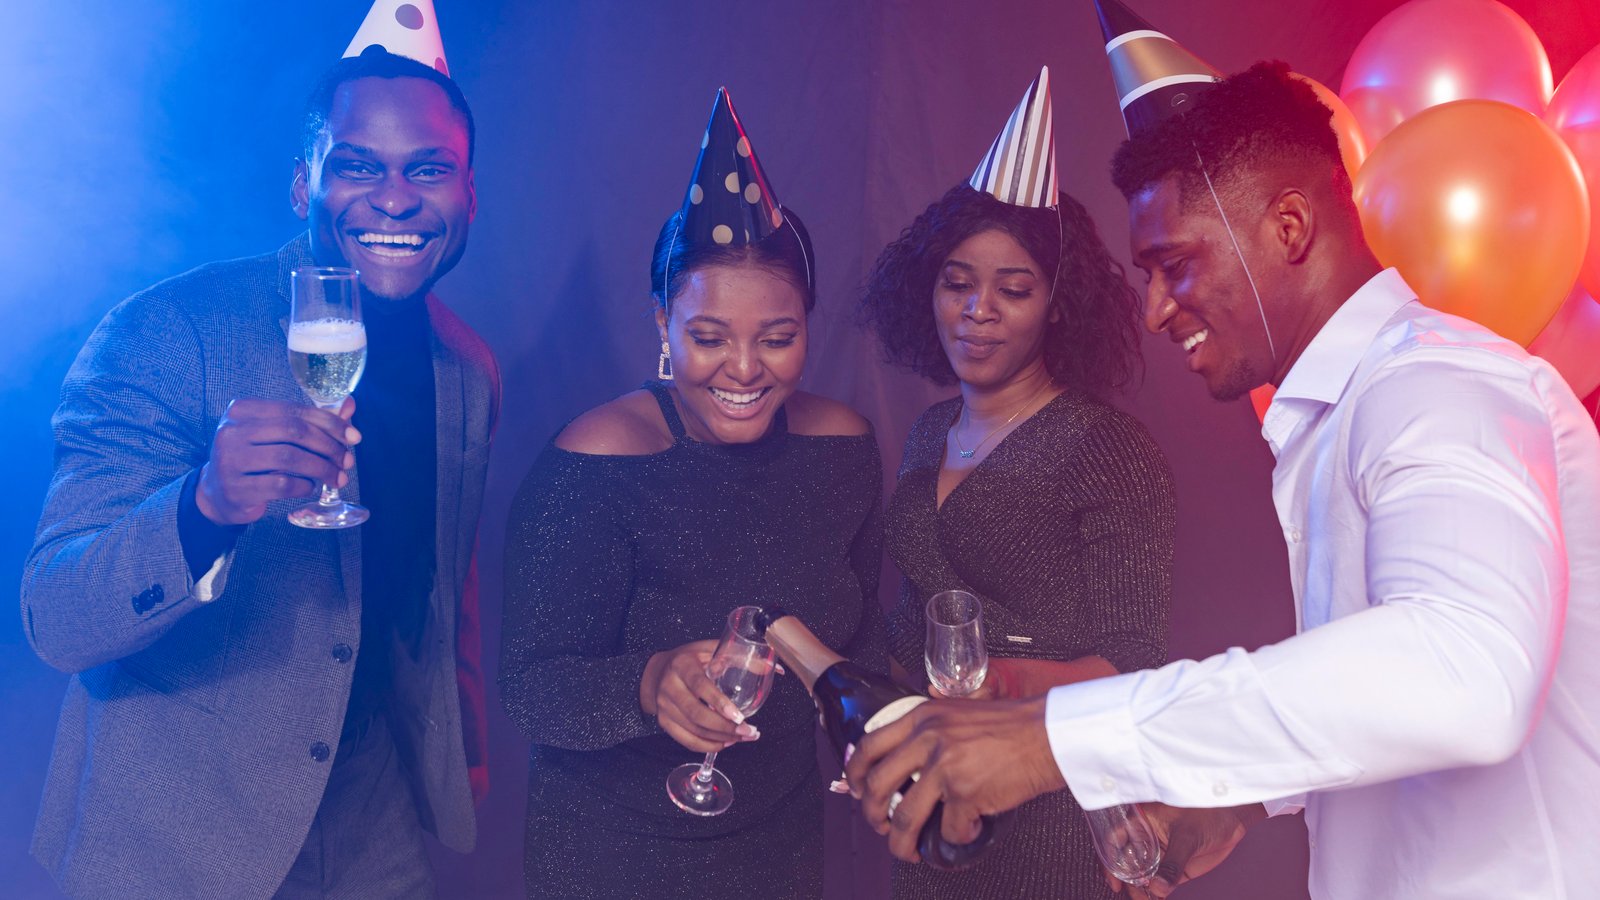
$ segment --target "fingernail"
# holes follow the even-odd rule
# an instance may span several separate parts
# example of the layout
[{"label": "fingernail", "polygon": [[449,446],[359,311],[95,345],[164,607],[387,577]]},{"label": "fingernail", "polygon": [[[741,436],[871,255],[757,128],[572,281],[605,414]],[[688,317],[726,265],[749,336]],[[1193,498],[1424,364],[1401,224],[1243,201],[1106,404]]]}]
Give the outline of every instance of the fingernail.
[{"label": "fingernail", "polygon": [[757,740],[760,736],[759,730],[753,726],[748,724],[739,725],[736,731],[746,740]]},{"label": "fingernail", "polygon": [[722,744],[722,749],[725,750],[741,742],[737,741],[730,741]]},{"label": "fingernail", "polygon": [[736,723],[742,725],[745,721],[745,716],[730,704],[725,704],[722,711],[724,716]]},{"label": "fingernail", "polygon": [[854,743],[847,743],[844,752],[843,759],[845,764],[848,765],[856,749]]},{"label": "fingernail", "polygon": [[892,819],[898,807],[903,799],[903,795],[897,791],[891,797],[888,804],[886,812],[886,817]]},{"label": "fingernail", "polygon": [[775,668],[776,674],[781,675],[787,674],[785,667],[781,664],[776,664]]},{"label": "fingernail", "polygon": [[345,487],[349,481],[349,475],[345,472],[340,472],[337,482],[337,486],[341,488]]},{"label": "fingernail", "polygon": [[843,795],[850,794],[851,790],[847,779],[841,778],[832,781],[828,788],[830,792]]},{"label": "fingernail", "polygon": [[346,452],[343,462],[343,468],[347,469],[352,468],[355,464],[355,458],[352,453]]},{"label": "fingernail", "polygon": [[347,427],[344,434],[346,442],[350,444],[358,443],[361,438],[360,432],[353,427]]}]

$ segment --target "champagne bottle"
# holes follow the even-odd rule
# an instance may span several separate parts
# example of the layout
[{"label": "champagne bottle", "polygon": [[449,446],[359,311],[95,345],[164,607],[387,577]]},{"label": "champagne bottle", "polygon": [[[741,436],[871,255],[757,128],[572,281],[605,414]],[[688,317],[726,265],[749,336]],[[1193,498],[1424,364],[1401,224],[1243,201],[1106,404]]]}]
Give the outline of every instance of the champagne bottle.
[{"label": "champagne bottle", "polygon": [[[793,673],[806,685],[818,710],[822,727],[842,764],[846,745],[859,744],[865,735],[900,718],[929,698],[898,686],[886,676],[869,672],[825,646],[801,621],[779,607],[768,606],[757,617],[757,629]],[[940,834],[942,803],[937,805],[919,833],[918,850],[923,862],[942,870],[962,869],[976,863],[1010,824],[1010,813],[982,817],[979,837],[967,844],[951,844]],[[909,780],[900,788],[903,793],[913,785]]]}]

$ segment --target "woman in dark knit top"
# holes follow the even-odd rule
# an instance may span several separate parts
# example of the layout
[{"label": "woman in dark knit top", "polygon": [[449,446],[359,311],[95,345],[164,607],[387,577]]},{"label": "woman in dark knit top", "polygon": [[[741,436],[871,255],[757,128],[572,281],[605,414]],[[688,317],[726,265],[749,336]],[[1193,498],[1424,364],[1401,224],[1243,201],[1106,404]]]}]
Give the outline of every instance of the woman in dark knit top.
[{"label": "woman in dark knit top", "polygon": [[[924,605],[933,593],[956,587],[982,598],[991,668],[977,696],[1017,698],[1042,694],[1054,685],[1164,664],[1174,517],[1170,475],[1161,453],[1140,424],[1101,399],[1130,372],[1136,345],[1136,298],[1081,205],[1063,193],[1057,209],[1017,206],[963,184],[932,205],[879,258],[862,306],[889,358],[941,384],[959,384],[960,396],[931,406],[912,427],[886,520],[888,550],[905,578],[888,623],[891,653],[908,678],[923,685]],[[896,861],[893,884],[896,898],[1109,898],[1083,815],[1068,790],[1019,807],[1013,831],[972,869],[953,873]]]},{"label": "woman in dark knit top", "polygon": [[[508,712],[533,742],[525,853],[528,895],[565,898],[815,898],[821,896],[823,783],[816,762],[814,711],[803,685],[779,676],[768,700],[747,724],[735,724],[704,669],[731,608],[773,602],[796,612],[831,646],[884,667],[882,616],[875,598],[882,538],[877,515],[882,474],[876,443],[865,420],[841,404],[795,390],[806,354],[806,317],[814,302],[811,248],[796,217],[777,204],[722,93],[685,207],[663,227],[651,271],[662,341],[661,380],[591,410],[570,423],[539,456],[512,506],[506,555],[506,614],[501,685]],[[665,788],[668,772],[712,749],[735,789],[735,802],[725,814],[701,819],[674,807]]]}]

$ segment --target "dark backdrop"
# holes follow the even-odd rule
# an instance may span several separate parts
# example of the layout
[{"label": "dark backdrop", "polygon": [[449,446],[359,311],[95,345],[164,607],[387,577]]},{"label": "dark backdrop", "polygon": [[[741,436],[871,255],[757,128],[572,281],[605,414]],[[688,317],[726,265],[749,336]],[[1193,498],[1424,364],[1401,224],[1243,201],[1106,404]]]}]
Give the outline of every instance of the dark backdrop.
[{"label": "dark backdrop", "polygon": [[[927,202],[970,173],[1042,62],[1051,66],[1062,186],[1085,201],[1117,255],[1126,257],[1125,208],[1104,174],[1122,131],[1090,0],[814,0],[808,3],[437,0],[452,68],[479,116],[479,215],[466,259],[439,292],[488,339],[503,363],[505,401],[482,532],[487,670],[497,672],[501,541],[509,498],[538,449],[566,419],[650,377],[656,352],[648,305],[647,255],[659,224],[680,200],[716,86],[728,85],[780,198],[804,215],[816,241],[821,285],[806,387],[851,403],[875,421],[890,474],[911,419],[939,392],[881,364],[848,315],[866,264]],[[141,0],[14,0],[0,32],[0,135],[9,154],[0,197],[0,415],[5,488],[0,510],[0,585],[9,589],[21,567],[50,470],[49,417],[63,373],[94,323],[118,299],[147,284],[205,261],[270,250],[298,230],[286,201],[299,101],[319,70],[339,54],[365,14],[366,0]],[[1179,514],[1172,650],[1183,657],[1275,640],[1293,629],[1282,545],[1269,500],[1269,458],[1247,405],[1213,403],[1165,341],[1149,340],[1146,379],[1124,399],[1166,450],[1176,475]],[[1138,0],[1140,13],[1227,72],[1271,55],[1336,88],[1350,50],[1395,0]],[[43,871],[25,855],[65,677],[36,661],[13,615],[0,618],[0,883],[9,896],[55,896]],[[493,795],[481,811],[482,839],[472,858],[440,857],[446,897],[518,896],[525,743],[501,714],[491,686]],[[1189,898],[1303,898],[1305,852],[1302,826],[1291,818],[1261,827],[1219,872],[1182,893]],[[829,837],[830,897],[886,897],[885,863],[879,839],[857,826],[841,801]],[[1557,79],[1600,37],[1600,11],[1588,0],[1512,0],[1549,46]]]}]

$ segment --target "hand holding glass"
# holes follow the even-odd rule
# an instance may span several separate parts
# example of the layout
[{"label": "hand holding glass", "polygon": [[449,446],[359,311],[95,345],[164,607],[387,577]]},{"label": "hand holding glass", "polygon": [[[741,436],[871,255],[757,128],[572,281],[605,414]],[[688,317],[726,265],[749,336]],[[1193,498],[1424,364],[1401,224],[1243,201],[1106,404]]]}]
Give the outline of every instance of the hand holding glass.
[{"label": "hand holding glass", "polygon": [[[762,608],[755,606],[741,606],[730,612],[725,631],[706,669],[706,674],[742,715],[748,717],[758,710],[770,692],[777,663],[775,650],[759,637],[756,619]],[[714,816],[725,812],[733,803],[732,783],[725,774],[713,767],[718,752],[706,753],[703,762],[686,764],[673,770],[667,780],[668,795],[681,810],[698,816]]]},{"label": "hand holding glass", "polygon": [[[360,313],[358,275],[355,269],[330,267],[301,267],[291,275],[291,309],[288,337],[288,357],[294,378],[311,401],[321,409],[335,411],[354,390],[364,369],[367,343]],[[291,511],[288,521],[303,528],[336,529],[357,526],[369,517],[368,509],[341,499],[336,485],[322,485],[318,500]]]},{"label": "hand holding glass", "polygon": [[1084,812],[1092,833],[1095,849],[1104,866],[1118,879],[1128,884],[1140,887],[1147,885],[1155,875],[1162,856],[1162,848],[1154,830],[1137,804],[1122,804],[1103,809]]},{"label": "hand holding glass", "polygon": [[975,691],[983,684],[987,672],[988,661],[984,634],[981,603],[975,595],[963,590],[947,590],[934,595],[926,605],[925,669],[930,683],[948,697],[963,697]]}]

